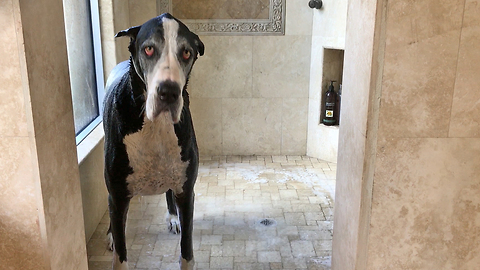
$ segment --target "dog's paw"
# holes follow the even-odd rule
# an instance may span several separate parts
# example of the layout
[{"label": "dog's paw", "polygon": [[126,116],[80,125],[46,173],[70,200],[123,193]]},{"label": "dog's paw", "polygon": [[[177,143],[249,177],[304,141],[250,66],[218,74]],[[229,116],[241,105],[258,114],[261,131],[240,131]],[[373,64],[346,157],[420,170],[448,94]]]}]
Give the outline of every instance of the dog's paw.
[{"label": "dog's paw", "polygon": [[113,270],[129,270],[128,262],[126,261],[120,262],[118,254],[115,251],[113,255],[114,256],[113,261]]},{"label": "dog's paw", "polygon": [[108,250],[113,251],[113,245],[114,245],[112,233],[110,233],[112,232],[108,233],[107,238],[107,246]]},{"label": "dog's paw", "polygon": [[196,269],[195,264],[193,257],[192,260],[188,261],[181,257],[180,258],[180,269],[183,270],[191,270]]},{"label": "dog's paw", "polygon": [[179,222],[178,216],[167,213],[166,217],[166,221],[168,226],[169,231],[174,234],[179,234],[181,231],[180,220]]}]

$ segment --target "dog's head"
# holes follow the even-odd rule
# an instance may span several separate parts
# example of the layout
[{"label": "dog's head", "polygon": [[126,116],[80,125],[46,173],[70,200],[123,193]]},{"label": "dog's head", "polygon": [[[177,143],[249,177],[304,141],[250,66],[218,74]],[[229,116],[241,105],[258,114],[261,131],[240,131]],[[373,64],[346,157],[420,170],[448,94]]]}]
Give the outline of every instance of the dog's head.
[{"label": "dog's head", "polygon": [[132,61],[136,72],[146,86],[146,116],[150,121],[154,121],[157,116],[163,112],[170,112],[173,123],[177,123],[180,118],[183,106],[183,101],[182,92],[186,86],[190,72],[198,55],[203,55],[204,51],[204,45],[196,34],[192,33],[184,24],[169,14],[165,13],[148,21],[142,25],[133,27],[119,32],[115,37],[128,36],[131,38],[129,49],[132,57]]}]

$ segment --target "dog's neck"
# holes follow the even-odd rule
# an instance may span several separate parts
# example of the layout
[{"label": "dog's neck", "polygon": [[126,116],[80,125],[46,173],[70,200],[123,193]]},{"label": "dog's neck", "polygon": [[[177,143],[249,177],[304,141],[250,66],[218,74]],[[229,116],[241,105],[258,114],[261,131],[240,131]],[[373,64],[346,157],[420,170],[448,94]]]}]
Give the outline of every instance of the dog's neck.
[{"label": "dog's neck", "polygon": [[133,96],[135,101],[139,101],[144,102],[144,93],[146,90],[146,86],[145,84],[137,73],[135,69],[132,57],[131,56],[129,61],[130,63],[129,73],[130,77],[131,88],[133,92]]},{"label": "dog's neck", "polygon": [[189,76],[187,76],[185,85],[183,89],[182,94],[184,101],[184,107],[189,107],[190,102],[189,101],[189,95],[187,91],[187,87],[189,80]]}]

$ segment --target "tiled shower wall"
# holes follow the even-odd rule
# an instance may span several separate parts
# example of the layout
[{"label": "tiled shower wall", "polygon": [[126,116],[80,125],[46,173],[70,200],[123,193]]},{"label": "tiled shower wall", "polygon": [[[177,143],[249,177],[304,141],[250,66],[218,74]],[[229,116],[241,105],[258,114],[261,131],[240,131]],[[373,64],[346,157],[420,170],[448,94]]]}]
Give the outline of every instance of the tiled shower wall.
[{"label": "tiled shower wall", "polygon": [[75,155],[75,145],[72,107],[65,37],[62,1],[53,0],[39,1],[22,1],[8,0],[0,2],[0,34],[2,46],[0,52],[1,80],[0,123],[0,264],[1,269],[47,270],[76,269],[88,269],[85,242],[81,192],[77,159]]},{"label": "tiled shower wall", "polygon": [[478,46],[480,39],[480,0],[432,1],[412,2],[407,0],[393,1],[349,1],[344,73],[345,91],[342,98],[344,107],[340,137],[336,192],[336,202],[335,211],[332,269],[416,269],[420,270],[441,269],[480,269],[480,235],[478,227],[480,216],[480,187],[479,183],[480,165],[480,76],[480,57]]},{"label": "tiled shower wall", "polygon": [[[202,155],[267,154],[306,154],[308,100],[312,23],[313,12],[308,6],[308,1],[298,0],[286,0],[286,32],[284,36],[199,36],[205,45],[205,55],[199,58],[194,68],[189,85],[189,91],[191,98],[191,108],[199,146]],[[130,25],[137,25],[156,15],[154,1],[130,1]]]},{"label": "tiled shower wall", "polygon": [[[346,22],[347,12],[347,0],[338,0],[329,2],[324,1],[324,8],[313,11],[312,36],[312,47],[310,73],[310,82],[308,124],[307,155],[332,162],[337,162],[339,126],[326,126],[321,124],[320,111],[322,105],[323,93],[326,91],[329,80],[334,80],[341,81],[342,76],[341,59],[342,55],[332,55],[332,49],[340,51],[345,49]],[[343,91],[353,91],[355,90],[343,89]],[[338,91],[338,83],[334,88]]]}]

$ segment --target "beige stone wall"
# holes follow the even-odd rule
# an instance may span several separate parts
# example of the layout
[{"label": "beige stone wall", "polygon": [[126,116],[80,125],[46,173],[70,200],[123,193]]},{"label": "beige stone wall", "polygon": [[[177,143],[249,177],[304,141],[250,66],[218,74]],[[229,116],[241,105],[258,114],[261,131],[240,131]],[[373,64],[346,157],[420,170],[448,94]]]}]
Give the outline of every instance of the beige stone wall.
[{"label": "beige stone wall", "polygon": [[62,5],[62,1],[47,1],[37,2],[12,0],[2,2],[0,6],[2,33],[2,44],[6,44],[6,50],[1,51],[2,66],[6,71],[1,74],[3,84],[2,88],[4,99],[0,107],[2,117],[1,152],[2,176],[0,182],[1,211],[0,240],[2,244],[0,264],[6,269],[88,269],[86,255],[81,198],[73,121],[72,106],[70,91]]},{"label": "beige stone wall", "polygon": [[[189,85],[189,92],[191,96],[191,108],[201,155],[250,154],[306,154],[308,98],[312,20],[312,11],[304,0],[286,0],[286,36],[200,36],[205,45],[205,55],[199,58],[194,68]],[[154,16],[151,5],[142,1],[130,0],[130,23],[139,24]]]},{"label": "beige stone wall", "polygon": [[[117,63],[128,59],[130,54],[128,50],[129,40],[128,38],[122,38],[116,39],[114,38],[115,34],[122,30],[129,28],[131,26],[138,25],[134,22],[130,23],[130,12],[134,13],[131,9],[128,0],[98,0],[99,4],[101,35],[103,66],[105,78],[105,83],[108,76]],[[136,1],[139,6],[145,7],[144,11],[149,11],[148,6],[142,5],[145,0],[140,1]],[[147,1],[152,3],[156,1]]]},{"label": "beige stone wall", "polygon": [[0,90],[3,97],[0,101],[0,109],[2,116],[0,120],[0,206],[0,241],[2,245],[0,252],[0,264],[5,266],[9,269],[48,269],[50,264],[44,250],[48,247],[45,238],[45,230],[42,197],[39,191],[40,183],[38,176],[38,169],[32,167],[35,153],[32,149],[33,134],[27,119],[32,117],[26,115],[32,113],[25,108],[28,101],[25,96],[21,75],[24,63],[24,55],[20,58],[23,53],[20,42],[16,37],[17,31],[22,29],[19,17],[18,0],[0,1],[0,25],[2,25],[0,32],[2,47],[0,51],[0,64],[3,68],[0,77],[2,84]]},{"label": "beige stone wall", "polygon": [[480,263],[480,232],[477,227],[480,216],[480,186],[478,181],[480,172],[480,92],[478,88],[480,84],[480,56],[477,45],[480,40],[480,1],[468,0],[450,1],[427,1],[413,5],[409,1],[389,2],[387,6],[385,52],[378,136],[377,156],[372,203],[371,229],[368,248],[368,269],[384,269],[386,263],[400,269],[476,269]]},{"label": "beige stone wall", "polygon": [[[103,127],[96,127],[101,129],[100,131],[95,130],[90,136],[96,133],[94,138],[90,138],[85,139],[82,144],[86,143],[90,145],[91,150],[79,165],[80,180],[82,195],[85,230],[85,238],[87,242],[92,236],[105,213],[108,208],[108,193],[104,179],[104,150],[103,139],[99,139],[98,137],[103,137]],[[92,139],[92,142],[88,142],[89,139]]]},{"label": "beige stone wall", "polygon": [[25,50],[26,66],[31,105],[39,172],[45,215],[46,231],[48,242],[48,250],[52,269],[87,269],[82,206],[73,122],[72,106],[68,70],[63,14],[63,6],[61,2],[51,0],[39,2],[20,1],[20,7]]},{"label": "beige stone wall", "polygon": [[207,36],[201,37],[206,47],[205,57],[199,59],[190,84],[190,92],[192,96],[192,107],[201,153],[205,155],[216,154],[306,154],[306,139],[311,38],[312,12],[304,1],[291,0],[286,2],[286,36]]},{"label": "beige stone wall", "polygon": [[[335,79],[340,82],[341,72],[336,76],[337,71],[331,70],[332,61],[328,55],[324,55],[326,49],[345,50],[345,45],[347,6],[347,0],[327,1],[323,1],[324,5],[322,9],[313,11],[312,44],[312,51],[310,61],[309,96],[308,126],[307,149],[307,155],[332,162],[337,162],[339,126],[326,126],[321,123],[321,110],[323,101],[323,94],[326,90],[330,80]],[[335,84],[335,90],[338,91],[338,84]]]},{"label": "beige stone wall", "polygon": [[344,87],[356,87],[357,91],[344,92],[345,109],[340,135],[333,251],[333,269],[477,269],[480,262],[480,234],[478,228],[480,217],[480,187],[478,180],[480,165],[480,136],[478,132],[480,117],[480,76],[480,56],[476,45],[480,39],[479,0],[437,1],[429,0],[424,2],[394,1],[350,1],[349,6],[345,59]]},{"label": "beige stone wall", "polygon": [[377,0],[367,1],[349,1],[347,27],[345,42],[342,106],[341,116],[342,120],[339,137],[337,171],[335,197],[334,229],[332,265],[332,269],[339,270],[365,269],[364,262],[366,255],[365,243],[369,226],[369,213],[371,201],[370,197],[372,189],[372,177],[370,167],[374,154],[371,150],[376,140],[375,115],[372,111],[377,111],[374,101],[377,94],[375,84],[377,69],[377,50],[372,48],[379,45],[374,44],[376,9]]},{"label": "beige stone wall", "polygon": [[226,19],[224,20],[233,19],[269,19],[269,14],[270,0],[199,0],[195,1],[181,0],[172,1],[172,13],[179,19]]}]

